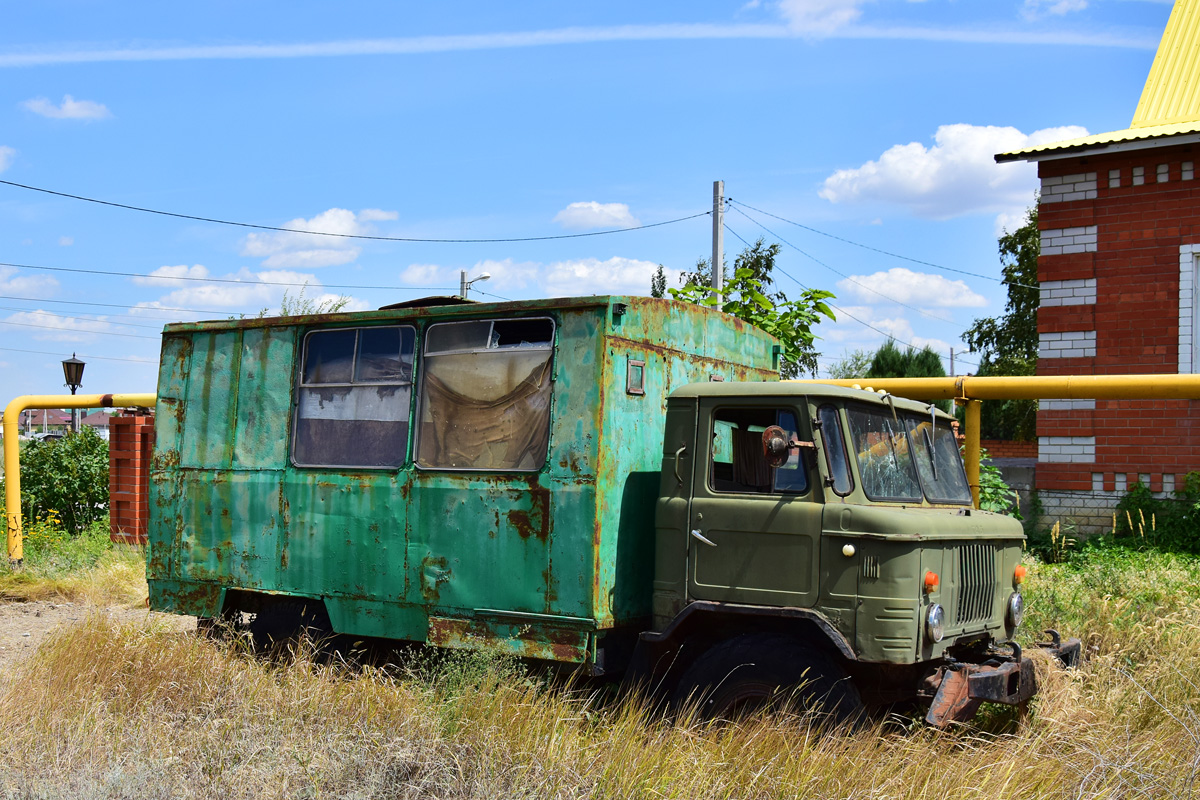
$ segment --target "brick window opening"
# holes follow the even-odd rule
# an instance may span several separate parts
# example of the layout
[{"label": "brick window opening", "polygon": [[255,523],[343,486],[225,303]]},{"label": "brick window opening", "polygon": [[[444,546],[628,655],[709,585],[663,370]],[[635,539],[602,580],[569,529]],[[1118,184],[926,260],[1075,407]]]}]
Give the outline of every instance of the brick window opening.
[{"label": "brick window opening", "polygon": [[1113,169],[1109,171],[1109,188],[1119,188],[1121,184],[1120,171],[1119,169]]},{"label": "brick window opening", "polygon": [[1160,183],[1167,182],[1169,177],[1168,172],[1168,164],[1158,164],[1156,170],[1157,182]]},{"label": "brick window opening", "polygon": [[1181,180],[1192,180],[1194,177],[1193,161],[1183,161],[1181,167]]},{"label": "brick window opening", "polygon": [[1132,185],[1136,186],[1145,184],[1145,168],[1140,166],[1133,168],[1132,173],[1133,176],[1132,181]]}]

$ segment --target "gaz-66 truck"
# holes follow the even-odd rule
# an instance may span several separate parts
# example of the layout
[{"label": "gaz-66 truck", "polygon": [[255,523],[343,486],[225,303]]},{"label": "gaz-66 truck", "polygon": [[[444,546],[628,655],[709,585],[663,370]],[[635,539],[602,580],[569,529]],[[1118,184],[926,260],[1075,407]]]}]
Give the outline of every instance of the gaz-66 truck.
[{"label": "gaz-66 truck", "polygon": [[[634,296],[485,304],[434,298],[368,312],[176,324],[164,329],[151,484],[148,576],[151,608],[210,619],[238,617],[257,640],[281,637],[305,627],[346,635],[496,651],[638,682],[677,703],[691,698],[709,715],[726,715],[784,693],[844,717],[865,705],[924,701],[932,724],[969,719],[983,700],[1020,704],[1036,692],[1032,663],[1012,640],[1022,616],[1022,528],[1012,519],[974,509],[949,417],[932,406],[866,391],[778,381],[779,342],[731,316],[679,302]],[[1054,638],[1053,653],[1070,661],[1079,645]]]}]

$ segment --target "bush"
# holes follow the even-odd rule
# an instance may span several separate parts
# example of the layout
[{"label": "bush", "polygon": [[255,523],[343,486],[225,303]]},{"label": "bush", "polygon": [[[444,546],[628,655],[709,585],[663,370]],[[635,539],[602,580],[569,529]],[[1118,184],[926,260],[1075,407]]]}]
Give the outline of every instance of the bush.
[{"label": "bush", "polygon": [[987,461],[988,455],[986,449],[980,449],[980,509],[1006,514],[1015,517],[1018,521],[1022,519],[1018,509],[1018,494],[1004,480],[1000,469]]},{"label": "bush", "polygon": [[21,455],[21,492],[23,516],[29,520],[56,518],[70,535],[75,535],[107,513],[108,494],[108,444],[92,429],[86,428],[79,433],[69,435],[59,440],[30,441],[23,449]]},{"label": "bush", "polygon": [[1117,539],[1131,545],[1151,547],[1170,552],[1200,554],[1200,472],[1189,472],[1182,485],[1171,498],[1155,498],[1148,487],[1139,482],[1135,483],[1122,500],[1118,503],[1114,521],[1114,534]]}]

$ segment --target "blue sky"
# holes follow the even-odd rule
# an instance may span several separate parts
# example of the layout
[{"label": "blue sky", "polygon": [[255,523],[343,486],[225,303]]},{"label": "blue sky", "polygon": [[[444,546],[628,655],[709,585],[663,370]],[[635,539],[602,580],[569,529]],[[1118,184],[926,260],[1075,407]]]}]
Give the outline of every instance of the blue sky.
[{"label": "blue sky", "polygon": [[[1152,0],[766,0],[747,2],[449,3],[107,3],[50,1],[12,6],[0,31],[0,180],[125,205],[271,227],[400,238],[493,239],[552,236],[658,224],[711,210],[712,182],[721,178],[733,203],[726,216],[728,257],[759,236],[784,243],[778,284],[785,293],[806,285],[835,291],[840,321],[818,326],[824,363],[893,335],[900,341],[958,352],[958,370],[973,369],[959,336],[975,318],[1004,310],[995,236],[1019,221],[1037,186],[1033,164],[995,165],[994,152],[1128,126],[1172,5]],[[0,373],[7,395],[63,392],[60,360],[76,352],[86,361],[85,392],[154,391],[160,326],[167,321],[220,318],[278,307],[283,293],[308,283],[307,297],[348,294],[353,309],[457,291],[459,270],[492,274],[477,299],[648,292],[650,275],[661,262],[673,277],[712,251],[710,217],[604,235],[530,242],[414,243],[281,233],[142,213],[0,184]]]}]

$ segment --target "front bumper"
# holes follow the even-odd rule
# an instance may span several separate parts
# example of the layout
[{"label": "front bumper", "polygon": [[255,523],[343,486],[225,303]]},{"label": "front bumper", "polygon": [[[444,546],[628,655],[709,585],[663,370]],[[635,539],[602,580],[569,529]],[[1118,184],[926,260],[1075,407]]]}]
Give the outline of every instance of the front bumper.
[{"label": "front bumper", "polygon": [[[929,678],[927,684],[937,687],[925,720],[934,727],[945,727],[954,722],[966,722],[973,718],[982,702],[987,701],[1017,706],[1036,695],[1037,689],[1033,660],[1021,654],[1021,649],[1014,644],[1012,655],[998,656],[980,664],[954,662],[941,667]],[[1056,631],[1048,631],[1052,638],[1051,642],[1037,644],[1038,648],[1053,656],[1066,668],[1078,665],[1081,649],[1080,639],[1075,638],[1063,641]]]}]

